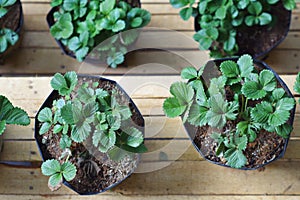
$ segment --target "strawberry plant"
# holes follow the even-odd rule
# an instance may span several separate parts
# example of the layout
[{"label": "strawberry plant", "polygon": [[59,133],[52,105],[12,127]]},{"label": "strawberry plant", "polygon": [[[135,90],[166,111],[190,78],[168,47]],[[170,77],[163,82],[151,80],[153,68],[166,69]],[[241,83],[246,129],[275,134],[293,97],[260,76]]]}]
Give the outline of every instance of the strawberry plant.
[{"label": "strawberry plant", "polygon": [[[17,33],[12,30],[1,25],[0,30],[0,53],[2,53],[6,51],[10,44],[12,47],[18,41],[19,37]],[[16,3],[16,0],[3,0],[5,1],[0,1],[0,19],[4,17],[7,13],[8,12],[8,8]]]},{"label": "strawberry plant", "polygon": [[[175,8],[179,8],[181,9],[179,13],[183,20],[188,20],[191,16],[196,17],[196,23],[200,25],[200,30],[194,35],[194,39],[199,43],[199,48],[202,50],[210,50],[211,57],[222,57],[235,55],[239,51],[239,47],[237,43],[237,39],[238,29],[245,26],[251,27],[252,26],[265,26],[274,23],[276,16],[272,16],[270,11],[272,7],[279,3],[279,0],[221,0],[217,1],[211,0],[203,0],[199,1],[193,0],[170,0],[171,5]],[[283,5],[285,9],[290,10],[294,9],[296,6],[295,0],[283,0]]]},{"label": "strawberry plant", "polygon": [[[143,143],[144,141],[143,133],[137,128],[131,125],[131,119],[132,113],[128,105],[124,105],[119,102],[119,95],[115,89],[107,90],[99,87],[99,82],[79,84],[76,72],[68,72],[64,75],[56,73],[51,81],[51,85],[54,90],[58,91],[60,98],[53,100],[52,107],[46,107],[39,111],[37,118],[40,123],[39,134],[42,135],[47,134],[48,140],[52,140],[53,134],[60,136],[59,147],[63,153],[59,159],[50,160],[46,160],[42,166],[42,171],[44,175],[50,176],[49,181],[49,187],[53,190],[59,188],[64,178],[68,181],[72,180],[75,176],[76,172],[76,163],[68,161],[72,156],[72,152],[77,144],[87,144],[91,140],[92,147],[98,151],[106,154],[115,161],[119,161],[126,156],[131,156],[137,153],[142,153],[147,150]],[[85,160],[88,156],[83,156],[83,154],[90,154],[86,152],[82,153],[81,159]],[[96,164],[91,164],[92,167]]]},{"label": "strawberry plant", "polygon": [[[244,167],[247,163],[247,159],[244,153],[248,144],[255,142],[262,130],[269,132],[274,132],[283,138],[288,138],[292,130],[292,126],[288,122],[291,116],[291,112],[295,106],[295,102],[293,98],[289,97],[284,89],[277,86],[276,78],[272,71],[265,69],[259,70],[255,68],[251,56],[247,55],[243,55],[235,62],[231,60],[227,60],[222,62],[219,67],[220,71],[220,76],[209,79],[209,83],[204,82],[203,74],[204,67],[197,71],[194,67],[189,67],[182,70],[181,77],[189,82],[176,82],[171,85],[170,91],[173,96],[166,99],[163,105],[164,112],[169,117],[173,117],[182,116],[183,122],[187,122],[197,127],[204,127],[208,126],[212,128],[213,132],[211,136],[218,144],[216,151],[216,155],[224,158],[227,165],[236,168]],[[228,93],[233,93],[232,97],[228,97]]]},{"label": "strawberry plant", "polygon": [[[52,0],[51,5],[57,9],[57,11],[53,13],[54,23],[50,29],[52,36],[58,40],[73,53],[78,61],[82,62],[87,55],[99,44],[109,38],[121,32],[132,29],[144,27],[149,23],[151,16],[149,12],[141,8],[133,7],[125,1],[109,0],[93,0],[89,1],[71,0]],[[111,43],[120,44],[113,48],[107,48],[105,51],[96,49],[98,58],[93,55],[93,59],[100,59],[101,54],[107,55],[105,59],[106,59],[108,65],[114,68],[119,64],[123,63],[124,59],[124,55],[128,52],[126,46],[134,42],[138,34],[127,35],[126,38],[119,36]]]}]

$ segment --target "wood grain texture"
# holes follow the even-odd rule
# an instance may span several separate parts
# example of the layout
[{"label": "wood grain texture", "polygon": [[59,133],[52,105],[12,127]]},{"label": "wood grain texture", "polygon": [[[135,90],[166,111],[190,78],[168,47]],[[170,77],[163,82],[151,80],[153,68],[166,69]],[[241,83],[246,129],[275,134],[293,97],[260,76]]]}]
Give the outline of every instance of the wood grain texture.
[{"label": "wood grain texture", "polygon": [[[0,94],[6,95],[14,104],[23,108],[28,112],[31,118],[30,126],[24,127],[9,125],[4,134],[4,148],[0,155],[0,161],[26,162],[32,166],[22,167],[0,164],[0,199],[22,200],[57,199],[71,199],[138,200],[192,200],[196,199],[209,200],[236,200],[240,199],[249,200],[255,199],[262,200],[300,200],[300,106],[297,106],[294,127],[285,156],[281,159],[267,166],[261,171],[243,171],[216,166],[205,161],[193,147],[179,118],[170,119],[165,117],[162,108],[163,100],[170,96],[169,87],[174,82],[180,80],[179,74],[182,68],[191,65],[200,67],[210,59],[207,51],[198,51],[196,43],[191,39],[194,33],[193,26],[193,19],[184,22],[178,15],[179,9],[172,8],[168,0],[141,0],[143,8],[148,9],[152,14],[152,20],[149,26],[164,29],[164,31],[158,31],[154,34],[150,31],[141,36],[136,48],[148,46],[168,50],[164,51],[154,49],[139,51],[128,55],[126,64],[116,69],[108,68],[104,65],[82,64],[73,59],[63,55],[50,33],[45,17],[50,8],[50,0],[22,0],[25,19],[25,34],[20,48],[6,60],[5,64],[0,66]],[[64,72],[72,70],[89,74],[102,74],[107,78],[118,81],[131,97],[144,116],[146,124],[146,143],[151,153],[143,157],[139,170],[143,167],[150,169],[154,166],[168,166],[159,170],[147,173],[136,173],[112,190],[100,195],[90,196],[78,196],[75,192],[64,186],[59,191],[52,193],[47,186],[47,177],[42,175],[40,169],[41,159],[34,138],[34,118],[38,110],[51,91],[49,83],[52,75],[57,72]],[[266,57],[265,61],[279,73],[293,93],[293,86],[297,73],[300,68],[300,0],[297,0],[297,9],[293,11],[291,29],[286,39]],[[186,39],[184,43],[176,37],[164,33],[168,30],[173,30]]]}]

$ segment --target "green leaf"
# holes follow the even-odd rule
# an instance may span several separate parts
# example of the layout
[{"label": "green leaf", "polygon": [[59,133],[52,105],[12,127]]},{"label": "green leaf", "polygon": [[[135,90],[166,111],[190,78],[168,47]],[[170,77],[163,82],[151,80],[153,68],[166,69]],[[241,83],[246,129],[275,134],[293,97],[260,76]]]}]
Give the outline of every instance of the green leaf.
[{"label": "green leaf", "polygon": [[273,114],[273,108],[271,103],[264,101],[262,101],[262,102],[256,105],[251,111],[251,117],[253,121],[260,123],[265,123],[267,122],[269,117],[272,112]]},{"label": "green leaf", "polygon": [[68,72],[66,72],[64,76],[66,82],[69,89],[69,92],[73,91],[78,82],[78,78],[76,72],[72,71]]},{"label": "green leaf", "polygon": [[58,90],[61,95],[68,93],[66,91],[68,90],[68,86],[66,81],[63,75],[59,73],[56,73],[53,78],[52,77],[50,84],[51,82],[51,85],[54,90]]},{"label": "green leaf", "polygon": [[181,8],[179,15],[180,13],[180,17],[184,20],[186,21],[192,16],[193,12],[193,8],[191,7],[187,7],[182,9]]},{"label": "green leaf", "polygon": [[62,125],[58,124],[56,124],[53,129],[53,133],[56,134],[62,131],[63,127]]},{"label": "green leaf", "polygon": [[212,78],[210,82],[210,85],[208,89],[209,95],[212,95],[210,96],[217,94],[222,93],[220,94],[225,94],[225,85],[227,80],[226,77],[222,76],[221,76],[217,78]]},{"label": "green leaf", "polygon": [[231,120],[235,120],[237,116],[238,113],[237,112],[239,108],[239,103],[235,101],[234,102],[230,102],[229,104],[225,115],[227,119]]},{"label": "green leaf", "polygon": [[51,7],[53,7],[60,6],[63,2],[63,0],[51,0]]},{"label": "green leaf", "polygon": [[137,17],[133,19],[130,24],[131,26],[131,27],[135,28],[140,27],[143,21],[143,19],[141,17]]},{"label": "green leaf", "polygon": [[47,122],[44,122],[40,128],[39,133],[40,135],[44,134],[49,131],[50,127],[51,127],[51,123]]},{"label": "green leaf", "polygon": [[91,127],[88,122],[84,121],[84,122],[81,123],[83,124],[76,124],[76,126],[72,129],[71,136],[72,140],[73,140],[78,143],[82,142],[87,139],[90,134],[91,130]]},{"label": "green leaf", "polygon": [[121,119],[120,115],[108,115],[107,117],[107,121],[110,127],[110,129],[115,131],[119,129],[120,129],[121,125]]},{"label": "green leaf", "polygon": [[296,8],[296,4],[295,0],[283,0],[284,7],[288,10],[292,10]]},{"label": "green leaf", "polygon": [[82,44],[80,43],[82,42],[80,42],[78,37],[75,37],[71,38],[68,42],[68,46],[71,51],[75,51],[79,48],[80,48]]},{"label": "green leaf", "polygon": [[193,104],[189,112],[188,121],[189,123],[195,126],[203,126],[207,124],[208,122],[208,118],[206,118],[206,113],[207,115],[208,108],[201,106],[200,106],[197,104]]},{"label": "green leaf", "polygon": [[271,91],[275,89],[277,83],[274,75],[270,70],[264,70],[262,71],[261,71],[259,75],[259,79],[260,83],[263,87],[262,89],[266,91]]},{"label": "green leaf", "polygon": [[173,96],[177,98],[178,102],[182,105],[186,105],[187,106],[193,99],[194,95],[194,91],[192,87],[183,82],[176,82],[172,84],[170,88],[170,91]]},{"label": "green leaf", "polygon": [[290,115],[289,111],[283,110],[276,110],[275,112],[269,115],[268,122],[269,124],[275,126],[279,126],[284,124],[289,119]]},{"label": "green leaf", "polygon": [[181,8],[185,6],[189,5],[190,1],[191,0],[170,0],[170,4],[175,8]]},{"label": "green leaf", "polygon": [[248,5],[250,2],[250,0],[239,0],[237,6],[239,9],[245,9]]},{"label": "green leaf", "polygon": [[59,145],[61,149],[65,149],[70,147],[72,143],[72,142],[71,138],[67,135],[64,134],[63,136],[62,134]]},{"label": "green leaf", "polygon": [[2,18],[5,14],[6,16],[6,14],[8,11],[6,8],[0,7],[0,18]]},{"label": "green leaf", "polygon": [[270,23],[271,23],[272,19],[272,15],[268,13],[264,12],[259,16],[259,19],[260,23],[258,23],[262,26],[266,25]]},{"label": "green leaf", "polygon": [[52,123],[52,112],[50,108],[46,107],[44,108],[39,112],[38,117],[38,121],[43,122],[47,122]]},{"label": "green leaf", "polygon": [[225,19],[227,10],[228,9],[224,6],[219,7],[217,10],[216,9],[215,16],[216,18],[221,20]]},{"label": "green leaf", "polygon": [[72,18],[70,13],[64,13],[66,14],[62,14],[56,22],[50,29],[50,32],[52,36],[59,40],[60,39],[67,39],[72,35],[74,28],[72,22]]},{"label": "green leaf", "polygon": [[276,127],[275,128],[276,133],[282,137],[284,138],[288,138],[293,129],[293,127],[291,125],[287,124],[283,124],[283,125]]},{"label": "green leaf", "polygon": [[244,135],[241,137],[240,137],[237,135],[235,135],[235,144],[237,145],[237,149],[243,151],[241,150],[245,150],[247,146],[248,142],[247,136],[245,135]]},{"label": "green leaf", "polygon": [[239,168],[243,167],[247,163],[247,159],[241,150],[235,149],[230,149],[225,152],[224,156],[227,161],[227,164],[232,167],[235,168]]},{"label": "green leaf", "polygon": [[88,53],[89,49],[89,47],[83,47],[79,49],[75,52],[76,59],[80,62],[82,62],[85,57]]},{"label": "green leaf", "polygon": [[6,122],[7,121],[4,120],[0,121],[0,134],[1,136],[4,132],[6,128]]},{"label": "green leaf", "polygon": [[0,36],[0,53],[1,53],[5,52],[8,46],[6,38],[4,36]]},{"label": "green leaf", "polygon": [[253,15],[257,16],[262,12],[262,8],[263,8],[261,3],[257,1],[253,2],[251,2],[249,6],[247,8],[248,12]]},{"label": "green leaf", "polygon": [[265,90],[262,90],[262,86],[258,83],[253,81],[248,81],[250,82],[246,82],[242,87],[242,92],[246,97],[250,99],[255,100],[265,97],[267,93]]},{"label": "green leaf", "polygon": [[219,36],[219,34],[218,29],[217,29],[213,27],[210,27],[206,29],[202,29],[196,33],[193,37],[195,40],[199,42],[199,48],[202,50],[207,50],[211,46],[213,41],[216,40]]},{"label": "green leaf", "polygon": [[10,110],[14,108],[14,106],[12,104],[5,96],[1,95],[0,96],[0,120],[3,120],[4,116],[7,115],[7,114]]},{"label": "green leaf", "polygon": [[164,102],[163,106],[164,112],[167,117],[173,118],[181,115],[182,114],[183,114],[187,107],[187,105],[181,105],[177,98],[173,97],[168,97]]},{"label": "green leaf", "polygon": [[241,76],[244,77],[248,77],[250,75],[254,68],[253,64],[253,60],[251,56],[246,54],[242,56],[238,59],[237,63],[239,67],[240,73],[241,71]]},{"label": "green leaf", "polygon": [[83,87],[79,88],[77,92],[79,100],[82,102],[90,102],[95,100],[95,91],[91,88],[86,88]]},{"label": "green leaf", "polygon": [[298,93],[299,95],[300,93],[300,72],[298,72],[294,86],[294,91]]},{"label": "green leaf", "polygon": [[127,144],[128,145],[132,147],[137,147],[141,145],[144,140],[144,139],[143,135],[141,131],[133,127],[128,127],[130,128],[127,128],[123,131],[130,137],[128,137],[126,142]]},{"label": "green leaf", "polygon": [[54,159],[50,159],[52,160],[46,160],[46,161],[42,163],[41,168],[42,174],[46,176],[50,176],[54,174],[62,172],[61,171],[61,167],[60,163],[56,160]]},{"label": "green leaf", "polygon": [[224,43],[224,47],[223,47],[225,51],[232,51],[234,48],[236,44],[236,41],[235,36],[230,36]]},{"label": "green leaf", "polygon": [[268,4],[275,4],[280,0],[267,0]]},{"label": "green leaf", "polygon": [[11,109],[4,117],[4,120],[5,118],[7,124],[10,124],[23,125],[23,126],[31,124],[30,123],[30,119],[26,112],[23,109],[15,107],[16,108]]},{"label": "green leaf", "polygon": [[282,110],[289,111],[294,108],[295,104],[295,102],[293,98],[285,98],[281,99],[277,102],[275,108],[276,106],[276,110]]},{"label": "green leaf", "polygon": [[98,104],[95,102],[91,101],[84,105],[83,109],[83,113],[82,113],[86,119],[87,118],[91,117],[97,112],[98,108]]},{"label": "green leaf", "polygon": [[225,116],[227,108],[227,103],[224,98],[221,94],[216,94],[212,96],[211,96],[209,100],[209,103],[211,107],[208,111],[206,117],[207,118],[209,119],[208,124],[209,125],[213,127],[219,128],[223,128],[226,123],[226,116]]},{"label": "green leaf", "polygon": [[272,98],[276,101],[277,101],[284,97],[285,93],[285,90],[282,88],[275,88],[272,92]]},{"label": "green leaf", "polygon": [[193,67],[188,67],[184,68],[181,72],[181,78],[184,79],[191,79],[196,78],[198,77],[198,73],[196,69]]},{"label": "green leaf", "polygon": [[116,4],[116,0],[104,0],[104,1],[100,3],[100,12],[104,13],[105,14],[109,14],[114,8]]},{"label": "green leaf", "polygon": [[240,74],[238,67],[238,65],[234,62],[230,60],[226,61],[223,61],[220,66],[220,71],[221,69],[222,74],[229,78],[236,77]]},{"label": "green leaf", "polygon": [[74,112],[72,104],[67,104],[61,108],[61,116],[66,123],[68,124],[72,124],[76,123],[75,119],[74,118]]},{"label": "green leaf", "polygon": [[73,164],[69,162],[65,162],[61,167],[63,176],[66,180],[66,181],[70,181],[74,179],[76,175],[77,170],[74,164]]},{"label": "green leaf", "polygon": [[93,138],[92,136],[94,146],[96,146],[101,152],[105,153],[111,148],[115,145],[116,141],[116,133],[113,131],[106,132],[102,131],[100,131],[96,130],[93,135]]},{"label": "green leaf", "polygon": [[126,25],[124,20],[118,20],[112,27],[112,31],[115,32],[119,32],[123,30],[124,28],[125,30]]},{"label": "green leaf", "polygon": [[52,186],[50,187],[55,187],[61,184],[63,180],[62,175],[61,173],[55,173],[57,174],[52,174],[54,175],[50,176],[48,183],[48,185]]}]

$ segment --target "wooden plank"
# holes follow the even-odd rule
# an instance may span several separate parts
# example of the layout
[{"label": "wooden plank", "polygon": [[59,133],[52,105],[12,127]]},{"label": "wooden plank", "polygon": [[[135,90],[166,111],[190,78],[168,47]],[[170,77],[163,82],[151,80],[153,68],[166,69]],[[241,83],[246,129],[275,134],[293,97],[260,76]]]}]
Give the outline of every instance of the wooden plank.
[{"label": "wooden plank", "polygon": [[[300,181],[299,183],[300,174],[299,161],[284,162],[278,161],[271,164],[263,171],[243,171],[216,166],[207,162],[192,161],[178,162],[173,163],[167,167],[154,172],[139,174],[134,174],[114,189],[113,192],[120,193],[126,195],[209,195],[213,194],[224,195],[237,195],[241,194],[246,195],[300,195]],[[65,187],[55,193],[51,193],[47,187],[47,177],[41,175],[39,168],[33,169],[14,168],[1,166],[0,180],[10,180],[5,183],[0,185],[0,192],[2,195],[7,194],[48,195],[52,194],[59,195],[65,195],[74,194],[74,192]]]},{"label": "wooden plank", "polygon": [[[37,195],[21,195],[23,196],[15,195],[0,195],[0,199],[21,200],[25,199],[36,200],[42,200],[47,199],[51,200],[53,199],[70,200],[68,199],[78,200],[85,199],[96,200],[100,198],[103,200],[120,200],[118,199],[127,200],[169,200],[212,200],[210,199],[219,200],[238,200],[242,199],[238,196],[226,195],[190,195],[158,195],[152,196],[148,195],[144,196],[138,195],[133,195],[135,196],[130,195],[126,196],[122,195],[112,195],[102,194],[99,198],[100,195],[88,196],[66,195],[53,195],[49,196]],[[280,196],[252,195],[254,196],[248,195],[247,196],[243,195],[242,198],[243,200],[254,200],[252,199],[261,200],[299,200],[300,196],[286,195]]]},{"label": "wooden plank", "polygon": [[[193,40],[193,36],[194,32],[192,31],[181,32],[175,31],[167,31],[162,29],[159,31],[147,31],[140,34],[138,41],[136,44],[136,48],[154,47],[157,49],[176,49],[189,50],[191,49],[198,50],[198,43]],[[58,48],[58,45],[48,31],[29,31],[24,33],[24,36],[21,45],[22,48]],[[300,42],[300,32],[296,31],[294,32],[289,32],[286,38],[276,49],[288,49],[299,50]]]},{"label": "wooden plank", "polygon": [[[140,51],[129,54],[126,59],[128,67],[123,67],[121,66],[116,69],[114,69],[103,67],[100,68],[90,64],[85,65],[79,69],[88,73],[92,73],[121,74],[127,73],[128,74],[170,74],[170,68],[176,71],[180,71],[183,67],[192,65],[197,66],[201,66],[209,60],[208,52],[196,50],[194,51],[186,51],[178,49],[175,49],[171,51],[158,51],[156,50]],[[42,48],[22,48],[9,56],[6,60],[5,65],[0,67],[0,74],[23,74],[49,74],[51,75],[57,72],[64,72],[78,69],[81,64],[74,59],[63,54],[60,49]],[[300,50],[291,50],[275,49],[270,53],[265,61],[267,63],[279,74],[296,74],[299,70],[299,60]]]}]

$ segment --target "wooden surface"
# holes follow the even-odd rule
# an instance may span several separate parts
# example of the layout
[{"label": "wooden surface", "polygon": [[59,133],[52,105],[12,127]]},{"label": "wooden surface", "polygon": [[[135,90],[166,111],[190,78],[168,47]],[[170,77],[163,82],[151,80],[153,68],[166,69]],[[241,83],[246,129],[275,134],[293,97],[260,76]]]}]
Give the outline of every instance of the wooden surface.
[{"label": "wooden surface", "polygon": [[[134,199],[150,200],[159,199],[199,199],[234,200],[241,199],[250,200],[254,199],[281,200],[289,199],[293,200],[300,199],[300,111],[298,105],[294,125],[294,129],[285,157],[269,165],[262,171],[241,171],[217,166],[204,161],[192,146],[181,124],[180,119],[167,119],[162,112],[162,104],[165,98],[169,96],[168,89],[171,83],[179,79],[178,73],[187,63],[179,57],[191,57],[191,63],[201,67],[209,58],[207,52],[199,52],[192,43],[184,45],[174,42],[166,44],[160,41],[162,34],[158,34],[157,42],[172,53],[155,50],[143,51],[130,55],[128,59],[127,67],[121,67],[115,70],[107,69],[103,72],[106,77],[118,81],[131,96],[145,117],[146,123],[146,144],[152,154],[143,158],[141,166],[167,166],[162,169],[146,173],[136,173],[112,190],[95,196],[79,196],[65,186],[60,190],[53,193],[47,188],[47,177],[41,175],[40,169],[41,159],[33,137],[34,116],[41,105],[50,92],[50,76],[57,72],[65,72],[71,70],[76,70],[89,73],[100,73],[94,69],[84,66],[75,60],[63,55],[52,37],[50,36],[45,17],[50,7],[48,0],[22,0],[25,17],[25,34],[20,49],[7,59],[5,65],[0,66],[0,94],[6,95],[13,103],[25,109],[31,117],[31,124],[27,127],[9,126],[4,135],[4,149],[0,156],[0,161],[22,161],[32,166],[26,167],[20,167],[5,165],[0,165],[0,199],[9,199],[13,200],[26,199],[101,199],[105,200]],[[285,41],[269,54],[265,61],[278,72],[291,90],[300,65],[300,2],[298,8],[293,11],[291,29]],[[150,26],[173,30],[190,38],[193,34],[193,20],[185,22],[180,19],[177,9],[173,9],[166,0],[141,0],[143,8],[148,9],[152,14],[152,20]],[[173,56],[174,52],[179,56]]]}]

